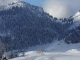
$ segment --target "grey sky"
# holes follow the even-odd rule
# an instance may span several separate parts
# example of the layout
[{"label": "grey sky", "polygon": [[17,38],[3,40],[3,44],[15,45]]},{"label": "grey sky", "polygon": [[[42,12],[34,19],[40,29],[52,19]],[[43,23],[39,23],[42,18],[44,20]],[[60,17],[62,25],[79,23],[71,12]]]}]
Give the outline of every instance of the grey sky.
[{"label": "grey sky", "polygon": [[44,3],[44,7],[43,5],[44,10],[50,14],[55,17],[61,18],[66,17],[68,17],[76,13],[80,8],[80,0],[46,0]]}]

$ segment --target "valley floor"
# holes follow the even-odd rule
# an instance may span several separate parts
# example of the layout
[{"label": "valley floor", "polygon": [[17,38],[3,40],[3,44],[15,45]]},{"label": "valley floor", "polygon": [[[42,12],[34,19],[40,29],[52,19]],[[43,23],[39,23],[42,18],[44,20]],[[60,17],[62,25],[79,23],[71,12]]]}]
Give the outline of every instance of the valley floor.
[{"label": "valley floor", "polygon": [[[44,45],[43,48],[46,48],[44,49],[44,52],[41,51],[36,51],[34,49],[38,48],[38,47],[34,47],[29,49],[33,49],[33,51],[30,51],[30,50],[27,52],[26,52],[24,57],[18,57],[13,59],[10,59],[10,60],[80,60],[80,46],[79,47],[80,43],[77,44],[66,44],[63,41],[60,42],[58,41],[59,42],[51,43],[52,44]],[[33,48],[35,48],[33,49]]]},{"label": "valley floor", "polygon": [[25,56],[24,57],[20,57],[12,59],[9,60],[79,60],[80,58],[80,52],[78,53],[79,52],[75,53],[74,52],[76,52],[76,50],[74,50],[73,54],[72,52],[43,52],[43,54],[38,53],[35,51],[33,51],[27,52]]}]

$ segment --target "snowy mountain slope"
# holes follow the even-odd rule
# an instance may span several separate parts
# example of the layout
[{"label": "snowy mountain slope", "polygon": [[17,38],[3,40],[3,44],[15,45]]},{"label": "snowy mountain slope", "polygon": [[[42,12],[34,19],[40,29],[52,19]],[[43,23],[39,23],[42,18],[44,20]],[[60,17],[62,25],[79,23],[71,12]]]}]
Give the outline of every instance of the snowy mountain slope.
[{"label": "snowy mountain slope", "polygon": [[[42,7],[38,7],[33,5],[30,5],[29,3],[22,1],[14,1],[10,3],[9,3],[6,5],[1,5],[0,7],[0,11],[4,10],[8,10],[13,8],[14,7],[25,8],[25,9],[28,8],[31,10],[32,10],[32,12],[36,13],[35,12],[34,10],[36,9],[37,10],[40,12],[43,12],[43,8]],[[36,7],[37,8],[35,8],[35,7]],[[32,8],[33,9],[31,9],[31,8]]]},{"label": "snowy mountain slope", "polygon": [[[57,28],[55,28],[59,26],[58,23],[52,21],[52,18],[54,21],[53,17],[48,14],[49,13],[44,12],[43,8],[37,6],[31,5],[26,2],[20,1],[21,2],[17,2],[10,4],[9,3],[7,7],[5,6],[1,7],[0,10],[1,8],[0,13],[0,19],[1,17],[0,22],[0,36],[1,40],[9,50],[14,49],[18,49],[27,48],[33,46],[39,45],[42,44],[46,44],[52,42],[56,37],[58,34],[56,31]],[[2,9],[3,8],[5,9]]]},{"label": "snowy mountain slope", "polygon": [[[80,43],[75,44],[77,43],[73,44],[68,44],[61,40],[62,41],[54,41],[53,43],[45,44],[47,45],[42,45],[43,51],[46,52],[44,51],[49,52],[65,52],[69,50],[74,49],[80,50]],[[30,51],[34,51],[40,48],[42,46],[39,45],[35,47],[31,47],[27,50]]]},{"label": "snowy mountain slope", "polygon": [[70,17],[68,18],[74,19],[71,21],[73,21],[71,25],[69,25],[69,26],[66,30],[64,34],[61,35],[63,35],[62,38],[63,40],[64,38],[64,41],[68,44],[75,43],[79,43],[80,41],[80,11],[77,12],[77,13]]},{"label": "snowy mountain slope", "polygon": [[80,11],[78,11],[74,16],[73,14],[73,18],[76,19],[73,21],[77,21],[77,20],[80,21]]},{"label": "snowy mountain slope", "polygon": [[[54,51],[52,50],[56,51],[60,51],[60,52],[64,50],[65,51],[72,49],[80,48],[78,47],[80,46],[74,47],[72,46],[76,46],[75,44],[73,45],[74,44],[70,45],[69,43],[69,45],[63,42],[64,41],[58,42],[56,42],[50,45],[48,45],[50,43],[54,41],[54,40],[58,41],[55,39],[61,40],[65,38],[67,42],[78,43],[80,42],[79,39],[80,39],[79,36],[80,36],[79,31],[79,29],[77,33],[77,30],[73,30],[72,29],[70,30],[69,28],[72,28],[76,26],[77,25],[78,27],[79,23],[78,25],[79,22],[77,18],[79,18],[79,13],[80,14],[79,12],[74,15],[73,18],[75,18],[73,23],[73,19],[65,18],[62,19],[54,18],[47,13],[40,7],[28,4],[28,3],[21,1],[17,1],[19,2],[14,2],[9,4],[5,6],[1,6],[0,9],[0,37],[2,42],[5,43],[5,44],[7,48],[7,50],[12,50],[13,48],[13,50],[26,48],[42,44],[45,45],[43,44],[47,44],[47,46],[45,50],[44,48],[44,51]],[[30,50],[34,50],[33,49],[35,50],[36,49],[33,47],[34,48]],[[38,46],[35,48],[39,47],[40,46]],[[76,38],[77,36],[77,39],[74,39]],[[6,39],[6,40],[4,39],[5,37]],[[78,14],[78,17],[75,16],[77,16]],[[76,31],[76,33],[74,32]],[[4,34],[5,32],[5,36]],[[74,36],[75,38],[73,38]],[[45,46],[43,47],[45,48]]]},{"label": "snowy mountain slope", "polygon": [[79,11],[70,18],[74,18],[72,26],[71,25],[69,29],[73,29],[74,27],[74,30],[76,26],[77,28],[80,24],[80,11]]},{"label": "snowy mountain slope", "polygon": [[[23,57],[19,57],[12,59],[9,60],[76,60],[80,59],[80,29],[79,25],[80,23],[80,12],[78,12],[74,15],[71,17],[75,19],[74,20],[69,18],[65,18],[59,19],[55,17],[54,18],[48,14],[49,13],[44,12],[43,8],[37,6],[31,5],[29,3],[21,1],[16,1],[18,2],[14,2],[7,4],[9,5],[1,6],[0,7],[0,37],[1,41],[5,44],[6,48],[6,50],[14,50],[21,49],[19,50],[26,48],[24,49],[28,49],[25,56]],[[38,53],[38,50],[41,48],[43,48],[43,53]],[[61,40],[64,39],[64,41]],[[74,28],[76,29],[73,29]],[[54,43],[51,43],[52,42]]]},{"label": "snowy mountain slope", "polygon": [[22,1],[14,1],[10,3],[9,3],[6,5],[1,5],[0,7],[0,11],[3,10],[13,9],[11,8],[13,7],[25,7],[27,4],[29,7],[29,3],[26,3]]},{"label": "snowy mountain slope", "polygon": [[[45,51],[41,54],[41,53],[37,53],[37,51],[28,51],[28,52],[27,51],[24,57],[18,57],[18,58],[10,59],[10,60],[27,60],[28,59],[28,60],[77,60],[80,59],[80,46],[79,45],[80,45],[80,43],[77,44],[69,44],[69,45],[65,43],[63,41],[60,42],[60,41],[55,42],[55,43],[53,42],[53,43],[46,45],[43,46],[43,50]],[[54,44],[53,43],[54,43]]]}]

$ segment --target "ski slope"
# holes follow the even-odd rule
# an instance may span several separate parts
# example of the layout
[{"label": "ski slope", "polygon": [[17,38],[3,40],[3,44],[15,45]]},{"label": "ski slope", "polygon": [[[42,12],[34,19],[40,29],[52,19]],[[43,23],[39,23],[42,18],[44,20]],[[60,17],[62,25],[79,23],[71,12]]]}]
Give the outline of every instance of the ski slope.
[{"label": "ski slope", "polygon": [[[54,43],[48,44],[43,46],[43,52],[41,52],[40,53],[36,50],[39,46],[36,47],[33,47],[28,49],[33,49],[33,51],[31,51],[30,50],[29,51],[25,53],[25,56],[24,57],[18,57],[19,58],[9,59],[9,60],[79,60],[80,59],[80,43],[77,44],[66,44],[63,41],[54,42]],[[33,48],[35,48],[33,49]],[[35,49],[35,50],[34,50]]]}]

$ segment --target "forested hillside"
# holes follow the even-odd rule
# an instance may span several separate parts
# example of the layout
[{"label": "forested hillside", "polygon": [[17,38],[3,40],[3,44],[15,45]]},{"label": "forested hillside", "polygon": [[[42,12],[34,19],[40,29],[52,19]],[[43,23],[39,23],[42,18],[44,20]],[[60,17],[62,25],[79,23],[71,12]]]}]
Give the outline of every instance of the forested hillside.
[{"label": "forested hillside", "polygon": [[[15,49],[13,50],[26,48],[33,46],[40,45],[53,42],[53,41],[58,39],[59,40],[63,39],[64,37],[65,39],[65,36],[69,34],[68,32],[70,31],[66,30],[73,24],[73,18],[63,18],[59,19],[55,17],[53,17],[47,13],[45,12],[44,12],[43,8],[37,6],[31,5],[28,3],[21,1],[20,2],[16,2],[16,3],[9,4],[6,6],[0,6],[0,37],[1,41],[5,44],[6,50],[10,50]],[[66,36],[66,41],[67,41],[68,36],[67,38]]]}]

